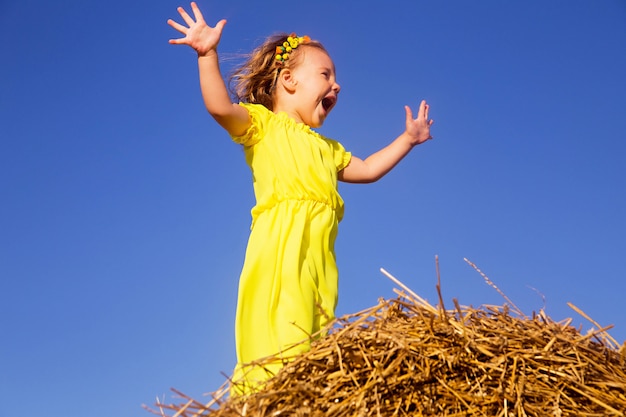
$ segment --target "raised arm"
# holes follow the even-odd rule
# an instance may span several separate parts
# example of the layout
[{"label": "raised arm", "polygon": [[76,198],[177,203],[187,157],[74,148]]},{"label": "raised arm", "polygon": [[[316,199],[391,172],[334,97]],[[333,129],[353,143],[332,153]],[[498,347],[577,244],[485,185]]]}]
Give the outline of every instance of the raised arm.
[{"label": "raised arm", "polygon": [[364,160],[353,156],[348,166],[338,173],[338,180],[353,183],[366,183],[375,182],[389,172],[402,159],[410,152],[413,147],[433,138],[430,134],[430,127],[434,121],[428,119],[429,105],[423,100],[420,104],[416,120],[414,119],[410,107],[405,106],[406,116],[406,129],[402,134],[386,147],[371,155]]},{"label": "raised arm", "polygon": [[186,26],[169,19],[167,23],[185,36],[183,38],[171,39],[168,43],[178,45],[187,45],[193,48],[198,53],[198,62],[200,83],[203,100],[208,111],[217,122],[232,135],[242,135],[250,125],[250,119],[246,110],[237,104],[231,102],[228,92],[219,67],[217,49],[226,20],[219,21],[213,28],[207,25],[196,3],[192,2],[191,7],[194,17],[193,19],[181,6],[177,9]]}]

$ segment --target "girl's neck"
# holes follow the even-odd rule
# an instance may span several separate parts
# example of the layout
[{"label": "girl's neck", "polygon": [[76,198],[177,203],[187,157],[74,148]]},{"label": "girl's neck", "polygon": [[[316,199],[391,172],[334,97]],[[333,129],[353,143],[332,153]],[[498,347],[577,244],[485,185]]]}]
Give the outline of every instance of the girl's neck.
[{"label": "girl's neck", "polygon": [[280,113],[284,113],[289,117],[298,123],[304,123],[302,119],[298,113],[293,107],[289,106],[281,105],[278,103],[274,103],[273,108],[273,112],[276,114]]}]

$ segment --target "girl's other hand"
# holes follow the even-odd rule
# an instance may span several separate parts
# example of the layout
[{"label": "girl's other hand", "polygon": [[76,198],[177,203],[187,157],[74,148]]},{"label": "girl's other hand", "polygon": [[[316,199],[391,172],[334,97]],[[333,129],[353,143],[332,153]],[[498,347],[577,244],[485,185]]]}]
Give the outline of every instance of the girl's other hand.
[{"label": "girl's other hand", "polygon": [[412,138],[412,145],[418,145],[432,138],[430,132],[430,128],[434,121],[428,118],[429,106],[424,99],[422,100],[419,107],[417,118],[413,120],[413,115],[409,106],[405,106],[406,114],[406,133]]},{"label": "girl's other hand", "polygon": [[184,35],[186,35],[182,38],[168,40],[170,44],[188,45],[198,52],[198,56],[205,56],[215,52],[219,43],[224,25],[226,24],[226,20],[221,20],[212,28],[207,25],[200,10],[195,2],[191,2],[191,7],[194,17],[193,19],[182,7],[178,7],[177,10],[187,26],[178,23],[170,19],[166,22],[172,27]]}]

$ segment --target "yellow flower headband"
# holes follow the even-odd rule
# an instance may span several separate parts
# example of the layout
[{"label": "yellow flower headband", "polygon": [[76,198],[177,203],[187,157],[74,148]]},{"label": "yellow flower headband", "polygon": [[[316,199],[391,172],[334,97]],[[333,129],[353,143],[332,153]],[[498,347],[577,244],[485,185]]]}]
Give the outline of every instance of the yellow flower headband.
[{"label": "yellow flower headband", "polygon": [[280,45],[276,47],[275,61],[278,65],[282,65],[285,61],[289,59],[289,55],[293,49],[297,48],[301,44],[305,44],[310,42],[310,37],[308,36],[297,37],[295,33],[293,33],[287,37],[287,40]]}]

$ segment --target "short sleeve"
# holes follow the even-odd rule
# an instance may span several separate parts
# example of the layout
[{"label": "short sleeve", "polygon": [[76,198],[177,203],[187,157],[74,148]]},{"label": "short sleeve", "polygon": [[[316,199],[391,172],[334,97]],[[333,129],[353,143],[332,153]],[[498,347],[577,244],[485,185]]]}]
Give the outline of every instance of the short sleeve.
[{"label": "short sleeve", "polygon": [[239,136],[231,136],[234,142],[246,146],[252,146],[259,142],[265,135],[265,131],[267,127],[267,123],[270,115],[270,111],[262,105],[245,103],[239,103],[239,105],[245,108],[250,116],[251,124],[245,133]]},{"label": "short sleeve", "polygon": [[345,148],[338,142],[330,139],[326,139],[332,144],[334,162],[337,168],[337,173],[347,167],[351,159],[351,153],[345,150]]}]

